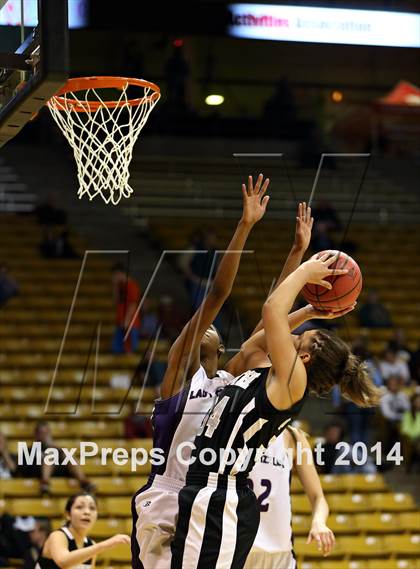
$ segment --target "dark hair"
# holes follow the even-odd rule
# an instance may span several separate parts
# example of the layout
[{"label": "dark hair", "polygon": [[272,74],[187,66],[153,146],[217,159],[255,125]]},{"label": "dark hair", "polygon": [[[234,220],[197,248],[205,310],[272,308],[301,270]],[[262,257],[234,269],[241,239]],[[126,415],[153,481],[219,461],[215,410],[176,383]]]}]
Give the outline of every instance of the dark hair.
[{"label": "dark hair", "polygon": [[50,519],[45,517],[38,517],[37,516],[36,521],[37,522],[39,527],[39,531],[45,532],[48,536],[51,532],[52,527]]},{"label": "dark hair", "polygon": [[344,397],[361,407],[370,407],[378,405],[381,391],[375,386],[367,371],[365,364],[352,353],[348,345],[330,330],[318,330],[314,336],[312,345],[310,349],[311,358],[307,366],[308,389],[319,396],[327,396],[335,385],[339,386]]},{"label": "dark hair", "polygon": [[[92,493],[84,491],[82,491],[77,493],[70,496],[67,501],[65,505],[65,512],[69,514],[70,514],[72,508],[74,504],[78,497],[84,497],[88,496],[92,498],[97,506],[97,501],[96,496]],[[69,522],[67,522],[68,526]]]}]

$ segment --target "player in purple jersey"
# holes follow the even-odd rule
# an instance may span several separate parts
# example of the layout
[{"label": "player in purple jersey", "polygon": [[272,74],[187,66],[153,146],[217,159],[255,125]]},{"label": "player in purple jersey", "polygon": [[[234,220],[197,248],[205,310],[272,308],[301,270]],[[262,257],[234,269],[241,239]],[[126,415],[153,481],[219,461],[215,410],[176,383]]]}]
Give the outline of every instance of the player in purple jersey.
[{"label": "player in purple jersey", "polygon": [[217,332],[212,324],[230,293],[238,270],[241,254],[251,229],[264,215],[269,198],[265,194],[270,181],[260,174],[254,186],[252,176],[248,176],[248,185],[242,184],[243,204],[243,213],[230,243],[222,258],[214,279],[200,307],[183,329],[180,335],[171,347],[168,357],[168,364],[161,389],[162,399],[156,402],[154,414],[154,446],[163,449],[165,461],[163,465],[154,469],[147,485],[134,496],[132,503],[133,524],[132,543],[132,568],[167,569],[170,565],[170,541],[173,536],[177,512],[177,493],[184,486],[187,467],[176,455],[179,446],[184,440],[193,438],[218,388],[223,388],[232,377],[225,372],[218,372],[218,360],[224,349]]}]

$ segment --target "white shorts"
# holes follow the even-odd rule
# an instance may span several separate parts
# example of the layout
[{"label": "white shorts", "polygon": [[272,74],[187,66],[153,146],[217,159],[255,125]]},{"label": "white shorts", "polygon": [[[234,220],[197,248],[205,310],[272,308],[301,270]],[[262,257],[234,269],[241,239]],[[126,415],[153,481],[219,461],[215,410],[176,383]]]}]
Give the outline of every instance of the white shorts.
[{"label": "white shorts", "polygon": [[170,544],[173,539],[178,516],[178,494],[186,483],[160,475],[156,475],[150,488],[137,495],[135,501],[135,506],[137,514],[136,529],[136,537],[140,550],[140,559],[145,569],[170,569],[171,563],[171,551]]},{"label": "white shorts", "polygon": [[293,555],[292,551],[282,552],[275,552],[271,553],[253,548],[247,558],[244,569],[296,569],[297,565],[296,560]]}]

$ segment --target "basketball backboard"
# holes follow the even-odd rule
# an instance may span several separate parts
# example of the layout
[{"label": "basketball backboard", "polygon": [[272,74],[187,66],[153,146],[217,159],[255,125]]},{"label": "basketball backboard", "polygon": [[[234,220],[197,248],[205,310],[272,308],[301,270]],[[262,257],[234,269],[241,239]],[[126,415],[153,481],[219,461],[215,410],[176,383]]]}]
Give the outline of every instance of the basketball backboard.
[{"label": "basketball backboard", "polygon": [[15,136],[57,91],[68,79],[69,54],[68,11],[68,0],[0,0],[0,147]]}]

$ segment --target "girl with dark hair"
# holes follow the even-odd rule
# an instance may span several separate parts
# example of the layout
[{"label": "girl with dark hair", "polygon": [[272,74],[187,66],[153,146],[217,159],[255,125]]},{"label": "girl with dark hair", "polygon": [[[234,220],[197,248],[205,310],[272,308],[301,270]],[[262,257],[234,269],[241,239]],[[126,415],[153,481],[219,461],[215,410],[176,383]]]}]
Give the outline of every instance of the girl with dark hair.
[{"label": "girl with dark hair", "polygon": [[260,448],[272,443],[299,412],[309,391],[321,396],[328,394],[334,385],[339,385],[344,396],[361,406],[377,405],[380,391],[374,386],[363,365],[351,352],[347,344],[329,332],[314,330],[294,337],[290,332],[289,313],[297,296],[306,283],[319,284],[331,290],[332,285],[324,279],[328,276],[346,274],[347,270],[329,268],[338,258],[327,253],[318,259],[309,259],[282,281],[265,302],[262,312],[266,349],[258,366],[237,377],[219,393],[198,432],[194,442],[193,461],[188,470],[185,487],[179,493],[179,516],[172,548],[172,569],[214,569],[219,566],[228,569],[242,569],[257,533],[260,514],[257,501],[247,482],[247,476],[254,465]]},{"label": "girl with dark hair", "polygon": [[75,569],[94,568],[97,555],[120,544],[130,544],[130,539],[128,535],[118,534],[99,543],[95,543],[88,535],[89,531],[97,520],[98,513],[96,499],[92,494],[81,492],[70,497],[66,503],[65,510],[67,520],[64,526],[50,534],[43,547],[35,569]]}]

